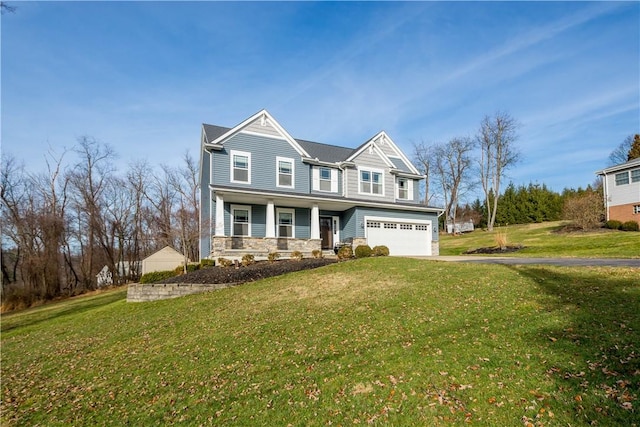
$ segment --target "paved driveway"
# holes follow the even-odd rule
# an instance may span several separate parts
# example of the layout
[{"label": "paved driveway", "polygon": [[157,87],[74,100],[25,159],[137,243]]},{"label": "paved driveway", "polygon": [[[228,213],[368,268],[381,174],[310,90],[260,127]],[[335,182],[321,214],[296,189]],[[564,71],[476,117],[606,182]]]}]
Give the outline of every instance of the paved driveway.
[{"label": "paved driveway", "polygon": [[465,256],[434,256],[432,257],[416,257],[422,259],[427,259],[439,261],[493,264],[522,265],[541,264],[561,266],[601,266],[624,267],[633,267],[640,268],[640,258],[636,259],[591,258],[534,258],[512,257]]}]

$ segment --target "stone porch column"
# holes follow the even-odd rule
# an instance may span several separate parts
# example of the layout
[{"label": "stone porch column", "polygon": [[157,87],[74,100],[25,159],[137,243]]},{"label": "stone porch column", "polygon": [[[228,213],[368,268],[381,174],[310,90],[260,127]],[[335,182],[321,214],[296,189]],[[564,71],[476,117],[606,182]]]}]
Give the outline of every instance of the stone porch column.
[{"label": "stone porch column", "polygon": [[267,202],[266,215],[266,225],[265,238],[275,238],[275,212],[274,203],[271,199]]},{"label": "stone porch column", "polygon": [[216,193],[216,198],[215,221],[215,236],[225,236],[224,229],[224,200],[221,194]]},{"label": "stone porch column", "polygon": [[313,204],[311,211],[311,231],[310,235],[311,239],[320,239],[320,235],[319,214],[319,208],[317,204]]}]

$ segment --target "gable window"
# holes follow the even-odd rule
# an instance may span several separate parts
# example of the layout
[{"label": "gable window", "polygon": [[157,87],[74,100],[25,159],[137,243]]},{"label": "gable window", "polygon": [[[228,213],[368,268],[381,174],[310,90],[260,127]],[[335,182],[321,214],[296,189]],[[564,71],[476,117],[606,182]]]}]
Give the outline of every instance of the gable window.
[{"label": "gable window", "polygon": [[293,159],[288,158],[276,157],[277,169],[277,186],[279,187],[294,188],[294,163]]},{"label": "gable window", "polygon": [[250,175],[251,163],[251,153],[236,151],[232,150],[230,154],[231,160],[231,182],[240,183],[251,183]]},{"label": "gable window", "polygon": [[332,182],[331,175],[331,170],[328,168],[320,168],[319,173],[319,190],[322,191],[331,191],[331,180]]},{"label": "gable window", "polygon": [[640,205],[634,205],[633,208],[633,213],[636,214],[640,214]]},{"label": "gable window", "polygon": [[407,178],[398,178],[398,199],[404,199],[404,200],[408,199],[408,182]]},{"label": "gable window", "polygon": [[369,194],[379,195],[383,195],[383,175],[382,171],[365,169],[360,169],[359,173],[360,183],[359,189],[360,193]]},{"label": "gable window", "polygon": [[248,206],[232,206],[232,224],[233,228],[232,233],[233,236],[251,236],[251,208]]},{"label": "gable window", "polygon": [[277,209],[278,229],[278,237],[283,238],[294,238],[295,216],[295,209]]},{"label": "gable window", "polygon": [[616,186],[629,184],[629,176],[628,172],[624,172],[615,174],[615,180]]},{"label": "gable window", "polygon": [[630,172],[631,176],[631,182],[640,182],[640,169],[635,169]]}]

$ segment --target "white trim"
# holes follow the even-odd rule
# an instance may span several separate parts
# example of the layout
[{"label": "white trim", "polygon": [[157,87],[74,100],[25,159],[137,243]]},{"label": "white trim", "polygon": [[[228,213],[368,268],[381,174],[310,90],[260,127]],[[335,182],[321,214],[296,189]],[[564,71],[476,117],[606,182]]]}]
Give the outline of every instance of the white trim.
[{"label": "white trim", "polygon": [[312,205],[311,212],[311,216],[310,239],[321,239],[320,232],[320,224],[319,207],[317,203]]},{"label": "white trim", "polygon": [[215,231],[215,236],[225,236],[224,225],[225,227],[224,220],[224,199],[222,194],[216,193],[215,198],[216,196],[215,220],[215,225],[214,223]]},{"label": "white trim", "polygon": [[[414,180],[410,178],[404,177],[397,177],[395,180],[396,192],[395,196],[397,200],[402,201],[414,201],[414,189],[413,184]],[[406,181],[406,186],[407,198],[401,198],[399,193],[400,189],[399,183],[401,179]]]},{"label": "white trim", "polygon": [[[234,150],[230,150],[229,156],[230,158],[230,182],[233,183],[247,184],[251,184],[251,153],[242,151]],[[248,181],[239,181],[234,179],[234,155],[244,156],[248,158]]]},{"label": "white trim", "polygon": [[281,238],[280,233],[280,226],[279,219],[280,213],[290,213],[292,216],[291,232],[292,236],[286,236],[283,238],[295,238],[295,209],[289,208],[276,208],[276,237]]},{"label": "white trim", "polygon": [[266,207],[266,221],[265,238],[275,238],[275,211],[274,204],[273,200],[268,200]]},{"label": "white trim", "polygon": [[333,246],[340,242],[340,217],[338,216],[332,216],[333,239]]},{"label": "white trim", "polygon": [[288,194],[286,195],[262,191],[257,191],[249,189],[235,188],[219,188],[211,185],[213,190],[229,194],[241,194],[273,198],[279,198],[305,200],[305,201],[321,203],[322,202],[343,204],[352,207],[360,206],[363,207],[377,207],[400,211],[415,211],[435,213],[442,216],[444,209],[440,208],[430,207],[418,204],[412,205],[404,205],[400,206],[396,205],[392,202],[380,202],[350,199],[341,197],[339,198],[333,198],[323,197],[317,194],[309,196]]},{"label": "white trim", "polygon": [[[295,163],[294,159],[290,158],[283,157],[277,156],[276,159],[276,187],[281,188],[295,189]],[[289,186],[284,185],[280,185],[279,178],[280,178],[279,163],[280,161],[287,162],[291,163],[291,185]]]},{"label": "white trim", "polygon": [[[358,190],[358,194],[364,195],[368,195],[380,197],[385,197],[385,177],[384,170],[376,168],[365,166],[358,166],[357,168]],[[361,189],[361,172],[363,171],[370,172],[371,176],[371,182],[370,180],[371,188],[371,192],[363,192]],[[381,184],[382,193],[373,193],[373,173],[379,173],[382,179]]]},{"label": "white trim", "polygon": [[245,120],[219,137],[209,143],[210,145],[223,144],[225,140],[226,140],[238,133],[258,119],[263,120],[267,123],[271,124],[283,137],[301,156],[310,157],[310,156],[295,140],[268,112],[267,110],[263,109]]},{"label": "white trim", "polygon": [[[252,209],[250,205],[230,205],[231,226],[230,235],[239,237],[251,237],[252,233],[252,226],[251,228],[252,220]],[[239,236],[235,235],[234,231],[235,219],[235,210],[248,210],[248,234],[245,236],[243,235]]]},{"label": "white trim", "polygon": [[383,151],[379,149],[373,140],[370,141],[361,146],[360,149],[350,156],[346,161],[352,161],[365,151],[366,149],[370,149],[371,152],[375,152],[389,168],[396,168],[393,164]]},{"label": "white trim", "polygon": [[[427,225],[433,227],[433,222],[430,220],[421,220],[392,217],[367,216],[366,216],[364,216],[363,221],[365,233],[365,238],[368,238],[367,221],[385,222],[394,223],[410,223],[414,224]],[[433,229],[429,230],[433,233]]]}]

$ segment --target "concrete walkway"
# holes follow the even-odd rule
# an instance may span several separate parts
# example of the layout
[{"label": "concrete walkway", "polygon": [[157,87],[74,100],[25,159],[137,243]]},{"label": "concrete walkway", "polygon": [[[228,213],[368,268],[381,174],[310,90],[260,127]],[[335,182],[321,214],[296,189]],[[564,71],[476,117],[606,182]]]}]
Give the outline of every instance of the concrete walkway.
[{"label": "concrete walkway", "polygon": [[415,257],[421,259],[425,259],[437,261],[475,263],[517,265],[525,265],[540,264],[560,266],[599,266],[622,267],[633,267],[640,268],[640,258],[635,259],[593,258],[535,258],[513,257],[468,256],[434,256],[430,257]]}]

